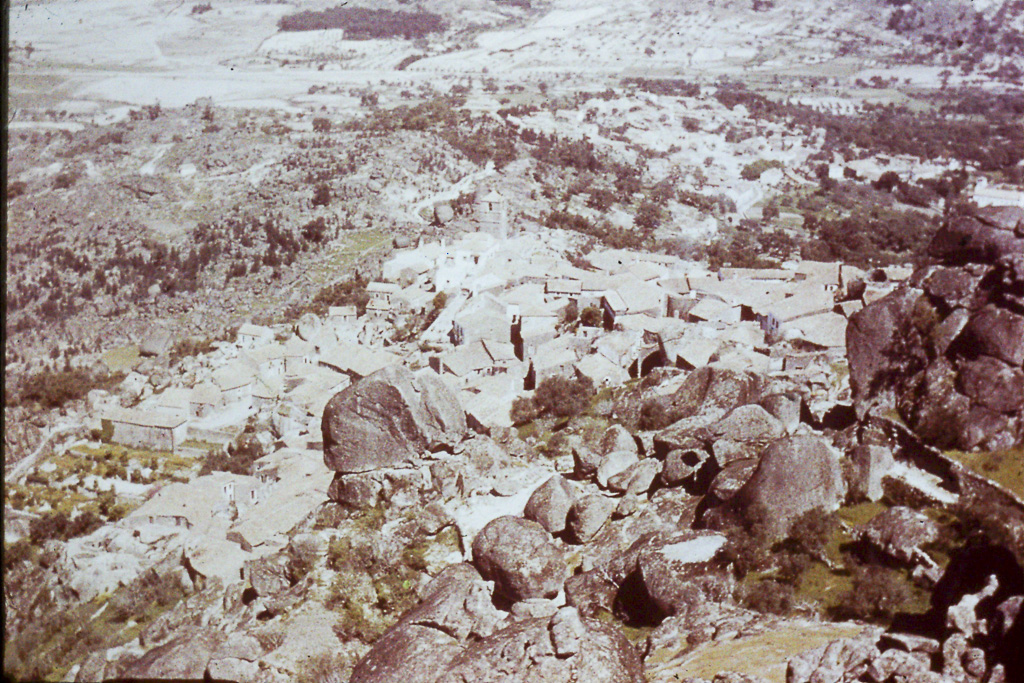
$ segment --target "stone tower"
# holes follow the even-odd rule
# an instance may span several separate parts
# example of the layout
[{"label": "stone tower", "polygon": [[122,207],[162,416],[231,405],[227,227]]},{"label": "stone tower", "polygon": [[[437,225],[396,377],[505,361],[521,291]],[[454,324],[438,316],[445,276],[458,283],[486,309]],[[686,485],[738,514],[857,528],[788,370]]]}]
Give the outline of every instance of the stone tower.
[{"label": "stone tower", "polygon": [[488,233],[498,239],[504,239],[508,237],[508,208],[506,199],[495,191],[491,190],[478,199],[476,203],[476,211],[479,231]]}]

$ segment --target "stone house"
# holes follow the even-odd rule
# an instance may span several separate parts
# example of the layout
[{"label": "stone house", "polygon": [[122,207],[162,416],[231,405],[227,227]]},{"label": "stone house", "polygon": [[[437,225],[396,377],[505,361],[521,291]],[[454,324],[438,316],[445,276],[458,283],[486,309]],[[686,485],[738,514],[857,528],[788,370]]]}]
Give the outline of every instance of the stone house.
[{"label": "stone house", "polygon": [[328,321],[333,324],[342,324],[346,325],[353,322],[357,319],[357,308],[353,305],[345,305],[343,306],[331,306],[328,310]]},{"label": "stone house", "polygon": [[368,314],[379,316],[385,316],[391,313],[396,307],[395,295],[399,292],[400,288],[397,284],[384,282],[371,282],[367,284],[366,290],[370,298],[366,309]]},{"label": "stone house", "polygon": [[191,392],[189,400],[189,412],[192,418],[201,418],[205,417],[213,412],[224,404],[224,399],[223,395],[218,387],[209,383],[204,383],[195,386]]},{"label": "stone house", "polygon": [[315,359],[316,353],[314,345],[297,337],[292,337],[282,346],[282,356],[284,364],[284,372],[286,376],[292,377],[304,375],[316,366]]},{"label": "stone house", "polygon": [[119,409],[111,409],[101,420],[102,430],[110,435],[110,441],[129,447],[174,452],[187,437],[188,421],[186,416],[147,411]]},{"label": "stone house", "polygon": [[274,338],[274,331],[268,327],[254,325],[250,323],[246,323],[241,326],[236,336],[238,347],[245,349],[251,349],[258,345],[272,341]]},{"label": "stone house", "polygon": [[212,376],[213,381],[222,393],[224,404],[234,404],[238,403],[252,405],[252,392],[255,379],[255,373],[253,367],[243,362],[234,362],[224,367],[215,370]]}]

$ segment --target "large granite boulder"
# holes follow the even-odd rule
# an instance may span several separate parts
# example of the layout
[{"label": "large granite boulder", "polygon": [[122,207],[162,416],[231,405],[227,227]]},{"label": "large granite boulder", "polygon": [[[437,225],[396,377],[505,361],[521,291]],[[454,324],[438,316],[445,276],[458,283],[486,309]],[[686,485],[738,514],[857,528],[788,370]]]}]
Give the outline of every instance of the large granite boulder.
[{"label": "large granite boulder", "polygon": [[588,617],[582,617],[574,607],[563,607],[553,617],[529,619],[518,622],[472,645],[456,656],[442,676],[436,680],[440,683],[490,682],[549,683],[556,681],[600,681],[604,683],[640,683],[645,680],[641,661],[635,649],[616,627]]},{"label": "large granite boulder", "polygon": [[465,416],[456,395],[437,375],[430,372],[413,373],[403,366],[392,366],[374,373],[336,394],[325,407],[322,423],[325,463],[331,469],[342,474],[372,471],[381,468],[411,466],[425,451],[454,446],[467,431]]},{"label": "large granite boulder", "polygon": [[422,602],[401,616],[400,622],[408,624],[416,624],[436,628],[462,641],[472,638],[481,638],[490,635],[505,616],[494,607],[489,585],[472,565],[464,563],[447,566],[424,588]]},{"label": "large granite boulder", "polygon": [[352,683],[387,683],[398,680],[411,683],[434,683],[448,664],[469,642],[489,636],[504,617],[493,605],[489,585],[471,565],[463,563],[447,567],[424,588],[422,602],[401,616],[399,622],[387,630],[355,667],[351,679]]},{"label": "large granite boulder", "polygon": [[831,511],[838,508],[846,495],[839,455],[824,438],[812,436],[793,436],[778,440],[765,449],[752,476],[729,501],[728,506],[737,511],[755,506],[770,513],[767,520],[769,534],[781,537],[787,534],[792,521],[805,512],[818,508]]},{"label": "large granite boulder", "polygon": [[894,408],[923,441],[940,448],[999,450],[1024,444],[1024,209],[990,208],[950,219],[935,237],[929,251],[943,263],[917,270],[906,284],[852,316],[846,332],[851,388],[859,416],[874,408],[881,413]]},{"label": "large granite boulder", "polygon": [[577,499],[570,508],[567,520],[567,526],[573,538],[579,543],[585,543],[593,539],[601,529],[610,519],[618,504],[615,500],[600,494],[591,494]]},{"label": "large granite boulder", "polygon": [[565,530],[567,517],[574,501],[576,493],[571,483],[561,475],[555,475],[535,490],[528,500],[524,510],[524,516],[528,519],[538,523],[547,531],[553,534],[560,533]]},{"label": "large granite boulder", "polygon": [[735,585],[729,574],[714,570],[712,560],[726,542],[726,537],[717,533],[687,531],[651,544],[640,551],[637,558],[639,574],[647,595],[653,605],[663,617],[705,611],[706,603],[729,602]]},{"label": "large granite boulder", "polygon": [[535,522],[514,516],[502,516],[488,523],[474,539],[472,546],[474,564],[484,578],[495,582],[497,592],[511,602],[532,598],[554,598],[560,590],[568,572],[563,552],[544,528]]},{"label": "large granite boulder", "polygon": [[400,622],[382,635],[367,654],[354,667],[349,683],[394,683],[399,680],[405,683],[435,683],[451,660],[463,650],[459,640],[439,629],[414,623]]},{"label": "large granite boulder", "polygon": [[742,371],[719,365],[711,364],[694,370],[670,398],[669,403],[669,411],[679,419],[702,415],[707,416],[712,421],[719,418],[738,406],[757,402],[766,388],[766,377],[751,371]]},{"label": "large granite boulder", "polygon": [[930,253],[948,263],[956,264],[993,262],[1007,255],[1024,254],[1024,209],[1017,207],[988,207],[977,211],[972,215],[954,218],[941,227],[929,248]]}]

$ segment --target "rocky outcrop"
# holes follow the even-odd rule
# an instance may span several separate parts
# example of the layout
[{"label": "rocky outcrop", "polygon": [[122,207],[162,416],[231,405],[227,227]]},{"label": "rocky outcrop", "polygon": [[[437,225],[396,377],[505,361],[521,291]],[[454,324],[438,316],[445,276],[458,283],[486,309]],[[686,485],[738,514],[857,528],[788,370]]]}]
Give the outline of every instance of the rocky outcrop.
[{"label": "rocky outcrop", "polygon": [[873,408],[882,411],[895,408],[903,419],[926,443],[942,448],[999,450],[1024,443],[1024,226],[1024,209],[991,208],[949,220],[936,236],[929,250],[943,264],[919,269],[905,285],[852,316],[846,333],[851,387],[860,417]]},{"label": "rocky outcrop", "polygon": [[516,681],[524,683],[537,683],[553,681],[600,681],[608,683],[641,683],[644,679],[641,661],[636,651],[616,627],[580,615],[574,607],[565,607],[550,618],[531,619],[514,624],[471,646],[455,657],[443,675],[437,679],[438,683],[448,683]]},{"label": "rocky outcrop", "polygon": [[495,582],[497,592],[511,602],[537,597],[552,598],[559,592],[566,577],[567,569],[562,552],[545,529],[535,522],[518,517],[502,516],[488,523],[474,539],[472,547],[474,564],[484,578]]},{"label": "rocky outcrop", "polygon": [[701,415],[710,418],[708,422],[715,420],[738,406],[757,402],[766,388],[766,377],[753,372],[736,370],[728,367],[712,364],[694,370],[670,398],[669,411],[679,419]]},{"label": "rocky outcrop", "polygon": [[397,624],[388,629],[356,666],[351,677],[351,683],[383,683],[399,680],[415,683],[434,683],[450,661],[461,652],[469,639],[479,639],[490,635],[503,616],[492,605],[489,586],[470,564],[457,564],[446,568],[425,587],[423,601],[403,615]]},{"label": "rocky outcrop", "polygon": [[877,501],[883,497],[882,479],[891,469],[894,463],[894,458],[891,449],[883,446],[869,445],[864,445],[854,448],[849,454],[849,461],[851,465],[849,472],[850,478],[848,482],[851,496],[855,499],[865,498],[871,501]]},{"label": "rocky outcrop", "polygon": [[567,522],[567,526],[573,538],[577,543],[586,543],[595,537],[601,529],[610,519],[617,505],[615,500],[599,494],[591,494],[578,499],[570,508]]},{"label": "rocky outcrop", "polygon": [[989,207],[969,216],[962,216],[951,220],[939,230],[930,246],[931,254],[949,263],[957,264],[994,262],[1007,255],[1024,255],[1024,210],[1013,207]]},{"label": "rocky outcrop", "polygon": [[917,563],[923,554],[921,546],[939,539],[939,525],[925,515],[908,508],[899,506],[884,510],[857,531],[857,538],[887,558],[909,565]]},{"label": "rocky outcrop", "polygon": [[[1006,553],[987,546],[981,546],[965,551],[952,562],[939,582],[933,596],[933,618],[927,622],[925,634],[885,633],[880,636],[838,639],[826,645],[791,658],[788,663],[787,683],[866,680],[876,683],[915,681],[934,683],[1008,683],[1024,677],[1024,657],[1019,649],[1024,635],[1024,615],[1020,609],[1024,596],[1014,593],[1024,588],[1024,572]],[[907,513],[897,511],[896,516],[906,517]]]},{"label": "rocky outcrop", "polygon": [[734,586],[731,576],[716,569],[711,561],[727,540],[723,535],[704,532],[685,532],[667,538],[642,549],[637,557],[637,568],[647,596],[662,616],[686,615],[690,613],[707,613],[707,603],[721,603],[730,601]]}]

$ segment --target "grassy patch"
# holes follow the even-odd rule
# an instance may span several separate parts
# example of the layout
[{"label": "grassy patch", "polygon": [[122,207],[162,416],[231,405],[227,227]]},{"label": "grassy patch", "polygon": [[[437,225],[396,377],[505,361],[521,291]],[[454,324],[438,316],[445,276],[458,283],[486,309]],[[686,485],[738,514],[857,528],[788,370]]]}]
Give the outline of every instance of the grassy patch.
[{"label": "grassy patch", "polygon": [[141,361],[138,345],[130,345],[128,346],[111,349],[102,354],[101,359],[110,373],[123,372],[127,372],[135,368]]},{"label": "grassy patch", "polygon": [[[159,591],[140,590],[137,585],[119,587],[112,595],[101,595],[88,602],[70,608],[45,610],[42,618],[35,620],[5,645],[4,673],[15,679],[67,681],[67,673],[76,663],[80,663],[91,653],[122,645],[136,639],[143,628],[178,603],[184,596],[171,577],[158,581]],[[115,603],[136,604],[129,619],[119,618]],[[140,598],[150,602],[138,605]]]},{"label": "grassy patch", "polygon": [[865,502],[856,505],[841,507],[837,512],[837,516],[844,522],[852,526],[861,526],[868,523],[876,516],[888,508],[882,502]]},{"label": "grassy patch", "polygon": [[363,254],[370,250],[387,244],[390,238],[386,232],[378,228],[371,228],[365,230],[353,231],[345,234],[335,242],[327,257],[321,265],[313,271],[313,281],[323,284],[335,278]]},{"label": "grassy patch", "polygon": [[948,451],[946,455],[960,463],[972,471],[984,477],[1003,486],[1020,497],[1024,497],[1024,449],[1019,448],[1009,450],[972,453],[967,453],[960,451]]},{"label": "grassy patch", "polygon": [[679,678],[690,677],[710,679],[721,672],[730,671],[760,676],[775,683],[784,683],[786,679],[786,661],[790,657],[826,644],[834,639],[856,636],[861,629],[851,626],[825,625],[786,625],[752,637],[709,642],[680,657],[686,645],[681,642],[679,648],[668,648],[657,651],[648,658],[648,676],[654,678],[657,673],[660,680],[667,680],[670,674]]}]

